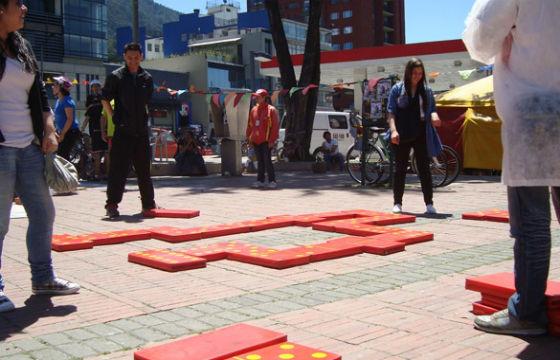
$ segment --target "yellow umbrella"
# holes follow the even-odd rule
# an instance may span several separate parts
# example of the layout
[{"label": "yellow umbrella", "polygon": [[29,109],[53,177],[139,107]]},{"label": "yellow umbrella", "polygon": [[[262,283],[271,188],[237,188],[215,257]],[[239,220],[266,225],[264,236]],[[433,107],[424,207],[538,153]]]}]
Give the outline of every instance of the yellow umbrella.
[{"label": "yellow umbrella", "polygon": [[494,107],[493,86],[493,76],[489,76],[484,78],[454,89],[436,96],[436,102],[437,106],[462,107]]}]

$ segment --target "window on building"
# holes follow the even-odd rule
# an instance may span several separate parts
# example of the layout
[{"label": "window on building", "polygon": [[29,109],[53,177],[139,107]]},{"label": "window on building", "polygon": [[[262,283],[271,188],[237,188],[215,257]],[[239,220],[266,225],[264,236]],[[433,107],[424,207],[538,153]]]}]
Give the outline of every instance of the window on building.
[{"label": "window on building", "polygon": [[345,50],[352,49],[353,47],[353,43],[351,42],[345,42],[343,45],[343,49]]},{"label": "window on building", "polygon": [[181,42],[188,42],[188,35],[187,33],[183,33],[182,35],[181,33]]},{"label": "window on building", "polygon": [[351,26],[346,26],[345,28],[344,26],[343,33],[346,34],[351,34],[353,31],[353,27]]},{"label": "window on building", "polygon": [[337,43],[333,44],[332,45],[333,50],[341,50],[341,45]]},{"label": "window on building", "polygon": [[337,20],[339,18],[339,14],[338,12],[334,12],[330,14],[330,19],[333,20]]},{"label": "window on building", "polygon": [[353,14],[352,10],[347,10],[343,11],[343,18],[351,18]]},{"label": "window on building", "polygon": [[152,45],[153,44],[149,43],[147,45],[147,51],[151,52],[152,50]]},{"label": "window on building", "polygon": [[159,44],[155,44],[154,47],[154,51],[156,52],[160,52],[160,46]]},{"label": "window on building", "polygon": [[332,35],[335,36],[340,34],[340,29],[338,28],[334,28],[330,31],[332,31]]},{"label": "window on building", "polygon": [[264,48],[266,53],[270,55],[272,55],[273,54],[272,49],[272,40],[270,39],[265,39],[265,46]]}]

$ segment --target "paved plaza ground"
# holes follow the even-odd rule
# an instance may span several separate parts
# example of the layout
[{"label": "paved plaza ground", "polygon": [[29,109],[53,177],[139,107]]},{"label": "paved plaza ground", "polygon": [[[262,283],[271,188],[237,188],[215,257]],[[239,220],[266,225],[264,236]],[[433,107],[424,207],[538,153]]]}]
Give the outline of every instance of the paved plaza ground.
[{"label": "paved plaza ground", "polygon": [[[0,316],[0,359],[131,359],[135,349],[165,342],[236,323],[244,322],[286,333],[292,341],[340,354],[344,360],[405,359],[560,359],[560,339],[552,337],[526,338],[492,335],[475,330],[472,325],[471,302],[479,300],[479,294],[464,289],[465,277],[512,270],[512,240],[508,235],[508,224],[462,220],[460,213],[493,208],[506,209],[506,193],[498,178],[462,177],[456,182],[435,192],[435,206],[442,215],[425,218],[421,190],[416,178],[411,177],[405,192],[404,210],[419,215],[416,222],[399,227],[434,232],[434,241],[407,246],[406,251],[386,256],[364,254],[282,270],[275,270],[233,261],[210,262],[206,268],[174,273],[169,273],[127,262],[127,253],[145,249],[168,248],[187,248],[234,239],[277,248],[320,242],[341,235],[297,227],[285,228],[174,244],[153,240],[97,247],[93,249],[53,254],[57,272],[61,277],[81,283],[82,289],[78,295],[51,298],[32,296],[25,246],[26,219],[12,219],[4,247],[1,269],[6,281],[6,292],[18,307],[15,311]],[[162,226],[190,227],[227,223],[281,214],[297,214],[356,209],[390,211],[392,207],[392,190],[382,188],[358,188],[345,173],[312,174],[308,172],[280,172],[278,176],[279,190],[253,190],[248,187],[255,179],[254,175],[232,178],[213,175],[203,178],[160,177],[155,179],[157,201],[161,207],[198,209],[202,215],[191,219],[144,219],[139,216],[140,204],[135,181],[130,181],[122,204],[120,221],[104,221],[105,186],[99,183],[86,183],[77,195],[54,197],[57,213],[55,233],[81,234],[89,232]],[[560,227],[554,221],[551,278],[560,280]]]}]

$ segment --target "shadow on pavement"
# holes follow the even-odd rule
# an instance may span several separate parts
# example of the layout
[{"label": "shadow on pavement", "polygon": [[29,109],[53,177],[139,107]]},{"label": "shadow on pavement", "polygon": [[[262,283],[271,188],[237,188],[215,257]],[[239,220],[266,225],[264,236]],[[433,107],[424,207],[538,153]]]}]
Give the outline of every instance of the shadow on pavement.
[{"label": "shadow on pavement", "polygon": [[14,334],[21,332],[26,328],[37,322],[40,318],[47,317],[62,317],[77,311],[77,307],[73,305],[67,305],[55,306],[52,301],[50,296],[43,296],[31,295],[25,302],[25,306],[23,307],[17,308],[13,311],[6,313],[0,315],[0,341],[3,341],[9,338]]},{"label": "shadow on pavement", "polygon": [[547,359],[558,359],[560,351],[560,342],[557,337],[549,336],[542,337],[519,337],[528,343],[526,347],[518,354],[517,354],[516,358],[524,360]]},{"label": "shadow on pavement", "polygon": [[423,213],[405,212],[403,210],[402,214],[415,216],[418,218],[437,219],[441,219],[452,218],[454,215],[450,213],[445,213],[429,214]]}]

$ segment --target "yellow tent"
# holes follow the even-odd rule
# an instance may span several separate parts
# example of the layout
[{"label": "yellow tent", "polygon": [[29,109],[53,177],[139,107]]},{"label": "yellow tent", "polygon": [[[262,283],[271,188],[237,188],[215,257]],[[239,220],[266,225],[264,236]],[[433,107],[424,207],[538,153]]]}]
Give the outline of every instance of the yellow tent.
[{"label": "yellow tent", "polygon": [[493,76],[489,76],[473,82],[438,95],[436,98],[436,102],[437,106],[462,107],[470,108],[487,107],[494,107],[493,88]]},{"label": "yellow tent", "polygon": [[438,95],[435,100],[441,115],[445,113],[445,109],[455,109],[460,108],[465,109],[464,120],[461,129],[463,168],[484,169],[501,170],[502,151],[501,134],[501,121],[495,111],[493,92],[493,75]]}]

